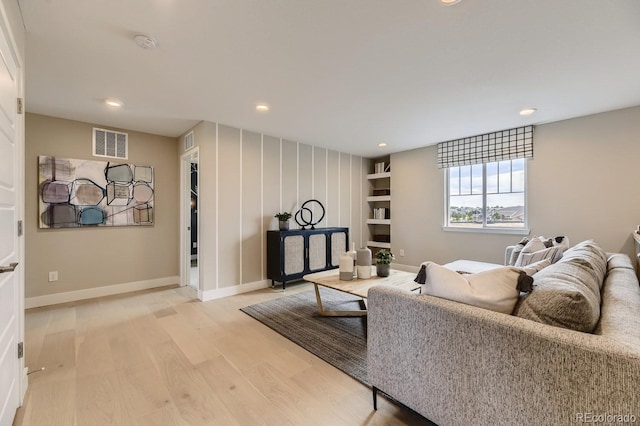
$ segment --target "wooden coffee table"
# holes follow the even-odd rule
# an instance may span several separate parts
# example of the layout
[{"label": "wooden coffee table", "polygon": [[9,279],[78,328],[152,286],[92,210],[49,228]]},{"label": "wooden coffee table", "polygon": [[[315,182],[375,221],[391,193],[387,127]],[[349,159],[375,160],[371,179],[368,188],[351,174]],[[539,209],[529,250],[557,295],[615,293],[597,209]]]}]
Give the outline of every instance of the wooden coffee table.
[{"label": "wooden coffee table", "polygon": [[[318,308],[319,315],[324,316],[366,316],[367,312],[365,300],[369,289],[374,286],[387,286],[402,289],[408,291],[414,291],[420,288],[420,285],[413,281],[417,274],[408,272],[396,270],[391,270],[389,277],[378,277],[375,273],[375,267],[372,267],[372,274],[370,279],[354,279],[350,281],[344,281],[339,279],[339,273],[338,269],[309,274],[303,277],[304,280],[312,282],[314,286]],[[322,286],[357,296],[362,298],[360,302],[362,310],[339,311],[324,310],[318,286]]]}]

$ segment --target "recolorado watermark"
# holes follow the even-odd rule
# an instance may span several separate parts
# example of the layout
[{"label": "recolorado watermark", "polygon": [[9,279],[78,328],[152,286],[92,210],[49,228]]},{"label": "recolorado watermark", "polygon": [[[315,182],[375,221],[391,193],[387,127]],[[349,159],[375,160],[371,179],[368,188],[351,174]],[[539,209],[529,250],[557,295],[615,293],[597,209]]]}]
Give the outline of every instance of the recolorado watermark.
[{"label": "recolorado watermark", "polygon": [[632,414],[620,414],[598,413],[590,413],[587,412],[583,413],[576,413],[575,417],[575,421],[579,423],[636,423],[637,419],[636,415]]}]

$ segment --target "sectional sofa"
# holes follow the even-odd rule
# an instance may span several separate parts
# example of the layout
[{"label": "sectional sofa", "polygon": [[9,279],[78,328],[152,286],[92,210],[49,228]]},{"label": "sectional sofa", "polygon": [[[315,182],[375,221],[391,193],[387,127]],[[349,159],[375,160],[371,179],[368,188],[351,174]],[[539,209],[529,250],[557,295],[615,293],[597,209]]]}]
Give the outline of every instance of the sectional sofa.
[{"label": "sectional sofa", "polygon": [[[605,254],[592,242],[584,242],[568,250],[560,261],[534,274],[534,290],[527,296],[523,296],[511,315],[427,295],[416,295],[389,288],[373,287],[368,295],[368,378],[373,388],[374,404],[379,390],[439,425],[573,425],[581,423],[640,423],[640,289],[635,271],[628,256],[621,254]],[[586,307],[596,311],[596,321],[581,310],[587,305],[593,305],[595,299],[597,306]],[[584,281],[593,281],[584,288],[572,293],[571,284],[581,285]],[[586,315],[586,324],[573,324]]]}]

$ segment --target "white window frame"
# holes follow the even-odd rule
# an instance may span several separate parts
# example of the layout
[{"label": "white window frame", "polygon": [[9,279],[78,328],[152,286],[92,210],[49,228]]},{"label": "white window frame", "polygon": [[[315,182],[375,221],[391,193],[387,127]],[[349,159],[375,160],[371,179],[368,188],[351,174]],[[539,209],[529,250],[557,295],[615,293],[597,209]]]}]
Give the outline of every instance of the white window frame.
[{"label": "white window frame", "polygon": [[[449,168],[443,168],[445,175],[444,183],[445,187],[444,194],[444,224],[442,228],[444,231],[457,232],[503,234],[528,235],[530,231],[528,224],[528,169],[527,164],[528,162],[525,158],[524,165],[524,226],[516,228],[510,227],[487,226],[487,219],[486,214],[483,214],[483,220],[482,227],[477,227],[473,228],[451,225],[449,221],[450,195],[450,177]],[[487,196],[487,176],[486,165],[493,162],[481,163],[482,167],[482,172],[483,182],[482,195],[483,211],[486,212]]]}]

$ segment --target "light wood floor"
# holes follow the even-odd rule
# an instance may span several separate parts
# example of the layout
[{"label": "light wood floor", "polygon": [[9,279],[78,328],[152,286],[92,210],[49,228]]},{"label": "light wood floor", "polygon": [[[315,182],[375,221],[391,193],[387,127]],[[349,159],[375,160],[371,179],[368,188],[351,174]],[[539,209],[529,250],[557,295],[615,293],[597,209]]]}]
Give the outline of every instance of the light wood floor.
[{"label": "light wood floor", "polygon": [[240,311],[240,307],[313,288],[307,283],[288,285],[286,291],[267,289],[203,303],[197,301],[191,288],[165,288],[29,310],[26,314],[25,357],[30,371],[45,366],[45,371],[30,375],[25,405],[19,410],[14,425],[375,425],[424,425],[429,423],[418,416],[379,397],[378,411],[372,411],[371,390]]}]

